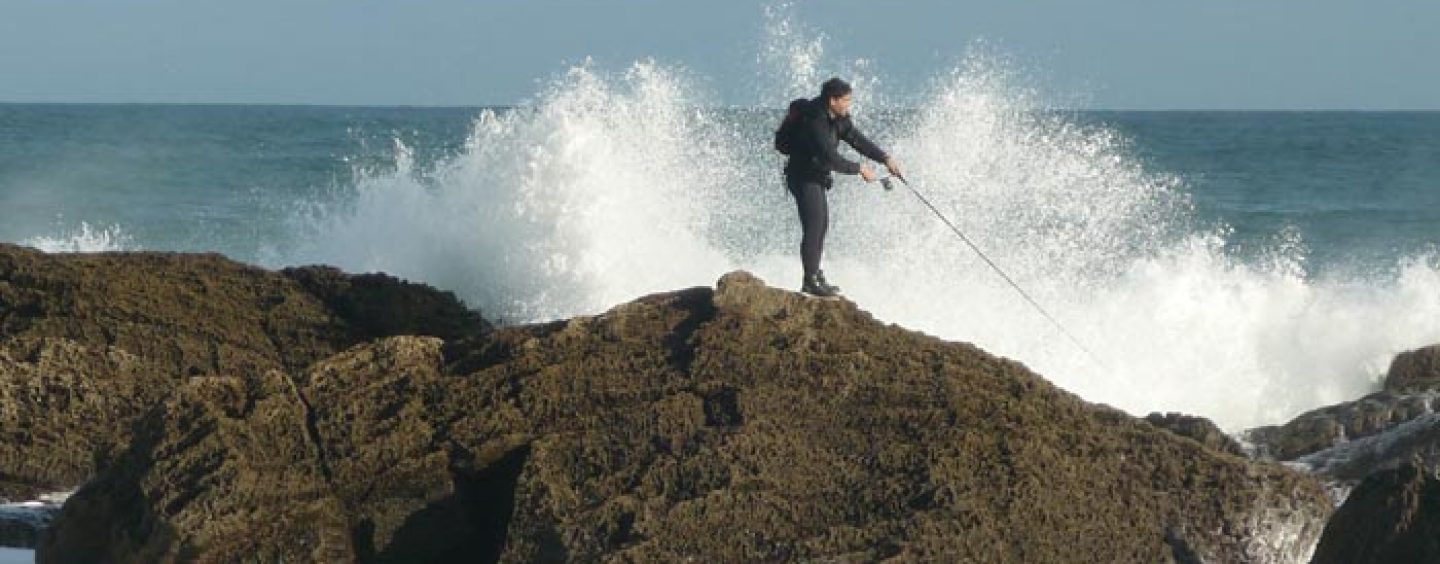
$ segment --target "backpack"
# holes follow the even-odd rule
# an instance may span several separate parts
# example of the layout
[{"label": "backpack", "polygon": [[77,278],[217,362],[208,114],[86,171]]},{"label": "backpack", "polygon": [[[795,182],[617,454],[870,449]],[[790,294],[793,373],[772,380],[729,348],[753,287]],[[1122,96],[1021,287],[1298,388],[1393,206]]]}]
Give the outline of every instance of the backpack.
[{"label": "backpack", "polygon": [[797,143],[796,138],[801,126],[804,104],[809,101],[804,98],[798,98],[790,102],[786,116],[775,131],[774,146],[779,153],[790,156]]}]

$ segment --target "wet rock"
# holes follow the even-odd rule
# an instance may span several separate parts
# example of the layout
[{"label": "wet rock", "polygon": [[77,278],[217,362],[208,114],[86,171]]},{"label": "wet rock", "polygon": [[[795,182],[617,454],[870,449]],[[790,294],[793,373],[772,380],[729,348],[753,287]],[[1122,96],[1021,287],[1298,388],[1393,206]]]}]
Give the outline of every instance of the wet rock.
[{"label": "wet rock", "polygon": [[1384,381],[1384,389],[1395,393],[1440,391],[1440,344],[1398,354],[1392,361]]},{"label": "wet rock", "polygon": [[37,554],[41,561],[92,560],[504,560],[771,561],[775,560],[1084,561],[1297,561],[1308,555],[1332,507],[1318,482],[1286,468],[1234,457],[1059,390],[1018,363],[878,322],[849,302],[812,300],[735,272],[717,286],[649,296],[594,316],[450,340],[395,337],[359,346],[293,373],[279,371],[192,378],[140,421],[127,454],[71,499]]},{"label": "wet rock", "polygon": [[1417,462],[1373,474],[1355,488],[1327,525],[1312,562],[1318,564],[1340,563],[1349,564],[1413,562],[1440,562],[1440,479],[1433,470]]},{"label": "wet rock", "polygon": [[1383,433],[1345,442],[1333,447],[1297,458],[1296,462],[1341,486],[1351,486],[1375,472],[1392,469],[1412,460],[1417,461],[1431,468],[1440,468],[1440,414],[1431,413],[1411,420],[1389,429]]},{"label": "wet rock", "polygon": [[34,548],[42,532],[53,518],[55,510],[32,510],[0,507],[0,547],[11,548]]},{"label": "wet rock", "polygon": [[1262,427],[1248,431],[1245,437],[1257,446],[1260,455],[1278,460],[1290,460],[1331,448],[1346,442],[1380,434],[1423,415],[1434,412],[1436,394],[1401,394],[1387,390],[1368,395],[1358,400],[1318,409],[1302,414],[1284,425]]},{"label": "wet rock", "polygon": [[1435,412],[1440,403],[1440,390],[1431,389],[1425,382],[1434,375],[1432,368],[1440,347],[1428,347],[1398,355],[1392,362],[1385,389],[1356,400],[1310,411],[1283,425],[1257,428],[1247,432],[1244,437],[1255,446],[1256,454],[1263,458],[1287,461],[1320,477],[1341,496],[1372,473],[1390,471],[1414,459],[1432,468],[1440,468],[1440,415]]},{"label": "wet rock", "polygon": [[1221,452],[1225,452],[1237,456],[1247,456],[1240,444],[1222,431],[1211,421],[1206,418],[1186,415],[1178,413],[1163,413],[1150,413],[1145,420],[1155,426],[1196,441],[1205,446]]},{"label": "wet rock", "polygon": [[1246,432],[1244,438],[1256,445],[1259,456],[1277,460],[1289,461],[1328,450],[1354,440],[1380,435],[1418,418],[1435,412],[1440,405],[1440,344],[1398,354],[1393,360],[1385,378],[1383,390],[1353,401],[1317,409],[1302,414],[1284,425],[1260,427]]}]

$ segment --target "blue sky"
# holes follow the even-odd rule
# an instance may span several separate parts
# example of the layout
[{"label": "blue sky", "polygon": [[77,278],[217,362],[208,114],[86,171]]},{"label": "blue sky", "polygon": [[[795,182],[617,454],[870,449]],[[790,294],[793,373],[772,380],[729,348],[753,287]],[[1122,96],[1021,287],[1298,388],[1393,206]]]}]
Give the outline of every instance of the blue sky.
[{"label": "blue sky", "polygon": [[[619,69],[646,57],[687,69],[722,105],[751,105],[768,2],[745,0],[394,0],[251,0],[245,3],[197,0],[4,0],[0,20],[0,101],[61,102],[204,102],[399,105],[485,105],[517,103],[534,94],[539,83],[589,55],[602,67]],[[936,0],[799,0],[792,8],[797,25],[825,36],[831,63],[868,58],[889,89],[914,89],[952,67],[978,39],[1009,57],[1030,81],[1058,98],[1083,100],[1084,106],[1119,109],[1439,109],[1440,4],[1392,0],[1207,0],[1201,3],[1160,0],[1019,0],[978,3]]]}]

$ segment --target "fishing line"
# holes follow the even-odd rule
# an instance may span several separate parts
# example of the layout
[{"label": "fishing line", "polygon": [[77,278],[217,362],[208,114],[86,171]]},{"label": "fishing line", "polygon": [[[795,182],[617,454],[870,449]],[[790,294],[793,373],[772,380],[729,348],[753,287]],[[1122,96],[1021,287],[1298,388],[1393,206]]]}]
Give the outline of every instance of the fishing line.
[{"label": "fishing line", "polygon": [[[901,182],[986,263],[996,272],[1019,294],[1043,316],[1058,328],[1074,344],[1099,366],[1105,368],[1106,364],[1102,361],[1072,333],[1024,290],[1002,269],[993,261],[968,237],[952,222],[902,176],[895,175]],[[888,191],[894,189],[890,177],[881,179],[882,186]]]}]

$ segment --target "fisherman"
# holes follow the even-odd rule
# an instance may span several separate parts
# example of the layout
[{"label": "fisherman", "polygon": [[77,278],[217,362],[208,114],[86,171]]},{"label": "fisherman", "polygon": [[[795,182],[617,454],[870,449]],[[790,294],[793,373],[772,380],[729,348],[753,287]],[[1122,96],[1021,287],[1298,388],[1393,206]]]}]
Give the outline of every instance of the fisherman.
[{"label": "fisherman", "polygon": [[804,275],[801,291],[820,298],[838,296],[841,289],[828,283],[820,266],[829,219],[826,192],[834,185],[831,173],[858,174],[868,183],[878,178],[868,163],[858,163],[842,157],[837,151],[838,142],[843,140],[862,155],[884,164],[891,176],[903,176],[896,161],[862,134],[851,122],[852,86],[840,78],[832,78],[823,83],[819,98],[796,100],[776,136],[777,149],[790,156],[784,168],[787,188],[795,198],[802,227],[801,257]]}]

